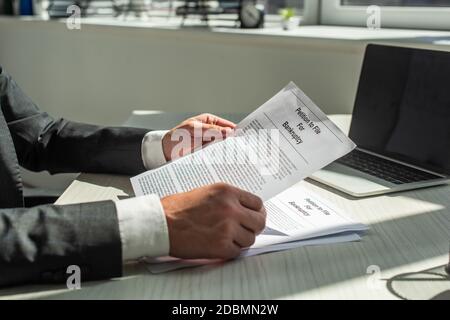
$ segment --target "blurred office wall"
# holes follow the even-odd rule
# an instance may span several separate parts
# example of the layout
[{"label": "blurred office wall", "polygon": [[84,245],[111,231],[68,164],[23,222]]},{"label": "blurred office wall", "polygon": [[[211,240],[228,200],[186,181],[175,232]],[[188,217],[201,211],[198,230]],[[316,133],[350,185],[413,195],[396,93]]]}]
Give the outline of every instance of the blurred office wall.
[{"label": "blurred office wall", "polygon": [[109,124],[119,124],[124,121],[133,109],[157,109],[174,111],[251,112],[290,81],[295,81],[322,108],[329,113],[351,113],[363,51],[363,44],[343,45],[332,41],[278,37],[211,33],[188,29],[182,31],[84,25],[81,30],[68,30],[63,22],[46,22],[0,21],[0,62],[17,80],[32,98],[45,110],[57,116],[64,116],[75,120]]},{"label": "blurred office wall", "polygon": [[[193,28],[186,28],[182,30],[167,30],[132,27],[83,25],[81,30],[68,30],[63,22],[21,21],[16,19],[0,18],[0,64],[11,73],[28,94],[46,111],[53,115],[69,118],[73,120],[110,125],[121,125],[134,109],[156,109],[168,111],[251,112],[289,82],[294,81],[327,113],[351,113],[366,41],[321,39],[207,32]],[[75,175],[61,175],[51,178],[46,174],[25,172],[25,180],[29,185],[64,190]]]}]

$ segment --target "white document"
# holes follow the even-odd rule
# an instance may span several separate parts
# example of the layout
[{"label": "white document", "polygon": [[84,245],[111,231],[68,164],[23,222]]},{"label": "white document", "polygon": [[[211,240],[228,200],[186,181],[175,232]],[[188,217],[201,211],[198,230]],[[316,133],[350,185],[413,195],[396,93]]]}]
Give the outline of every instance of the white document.
[{"label": "white document", "polygon": [[[321,245],[361,240],[359,234],[368,229],[364,224],[358,223],[349,218],[332,205],[318,195],[308,191],[306,183],[301,182],[270,200],[265,202],[267,213],[267,226],[263,233],[257,237],[254,245],[247,249],[242,250],[240,258],[253,256],[277,251],[281,251],[308,245]],[[145,259],[149,263],[148,270],[153,273],[159,273],[184,268],[216,263],[218,261],[202,260],[184,260],[168,257],[154,259]]]},{"label": "white document", "polygon": [[146,172],[131,179],[136,196],[151,194],[157,194],[162,197],[172,194],[189,191],[198,187],[219,182],[225,182],[258,195],[265,201],[271,198],[320,169],[351,151],[356,146],[294,83],[290,84],[241,122],[235,136],[212,144],[189,155],[167,164],[158,169]]},{"label": "white document", "polygon": [[[238,259],[248,257],[287,250],[307,246],[319,245],[334,244],[354,241],[358,241],[361,239],[359,235],[355,233],[350,233],[348,234],[336,235],[332,236],[310,239],[280,244],[258,249],[250,249],[243,251]],[[162,258],[145,258],[143,262],[147,263],[147,270],[153,274],[157,274],[181,269],[190,268],[221,263],[224,261],[203,259],[199,260],[184,260],[168,257],[164,257]]]},{"label": "white document", "polygon": [[340,234],[350,232],[361,232],[367,230],[367,226],[354,221],[342,213],[331,204],[316,194],[308,191],[306,183],[302,182],[290,188],[284,192],[264,203],[267,213],[266,229],[264,233],[257,237],[256,241],[251,249],[263,248],[276,244],[326,236],[336,234]]}]

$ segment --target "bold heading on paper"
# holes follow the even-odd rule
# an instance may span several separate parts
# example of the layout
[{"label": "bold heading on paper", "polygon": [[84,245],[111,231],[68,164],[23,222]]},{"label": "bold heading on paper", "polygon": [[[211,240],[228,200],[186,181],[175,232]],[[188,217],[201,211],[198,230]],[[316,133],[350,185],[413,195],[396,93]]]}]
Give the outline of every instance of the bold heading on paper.
[{"label": "bold heading on paper", "polygon": [[311,120],[305,112],[299,107],[295,111],[302,121],[295,125],[291,125],[289,121],[285,121],[283,124],[283,128],[286,130],[297,145],[304,143],[301,137],[300,132],[304,131],[306,128],[310,128],[317,135],[321,133],[321,129],[315,122]]}]

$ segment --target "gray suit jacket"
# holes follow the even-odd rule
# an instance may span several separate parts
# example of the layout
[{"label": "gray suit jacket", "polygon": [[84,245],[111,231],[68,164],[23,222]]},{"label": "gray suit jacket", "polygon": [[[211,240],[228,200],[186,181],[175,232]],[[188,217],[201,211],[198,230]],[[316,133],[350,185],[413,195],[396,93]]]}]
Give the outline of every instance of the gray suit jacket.
[{"label": "gray suit jacket", "polygon": [[55,119],[40,110],[21,90],[11,77],[0,66],[0,264],[0,287],[25,283],[62,282],[67,278],[66,270],[69,265],[78,265],[81,269],[81,280],[92,280],[120,276],[122,272],[122,260],[121,243],[115,206],[112,201],[61,206],[47,205],[24,209],[24,203],[19,165],[34,171],[48,170],[52,173],[65,172],[87,172],[136,174],[144,170],[141,158],[141,140],[148,130],[142,129],[102,127],[72,122],[62,119]]}]

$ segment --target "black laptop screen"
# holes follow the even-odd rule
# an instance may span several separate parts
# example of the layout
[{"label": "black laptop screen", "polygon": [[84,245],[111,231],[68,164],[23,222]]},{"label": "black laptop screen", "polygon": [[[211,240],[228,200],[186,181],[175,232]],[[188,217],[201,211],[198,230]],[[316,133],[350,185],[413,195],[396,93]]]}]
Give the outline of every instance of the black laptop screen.
[{"label": "black laptop screen", "polygon": [[450,52],[444,52],[373,45],[367,47],[354,109],[350,137],[361,148],[404,161],[441,173],[450,174]]}]

